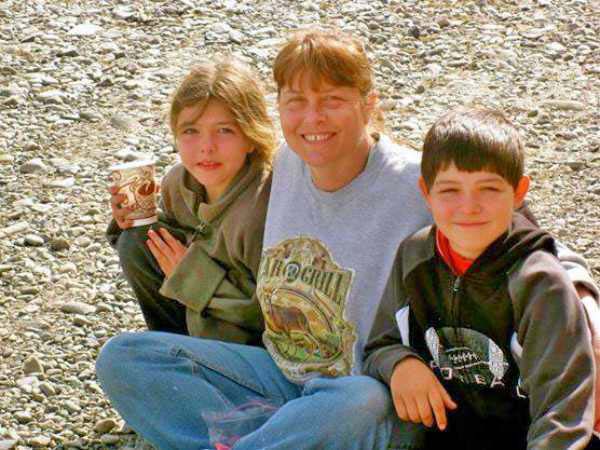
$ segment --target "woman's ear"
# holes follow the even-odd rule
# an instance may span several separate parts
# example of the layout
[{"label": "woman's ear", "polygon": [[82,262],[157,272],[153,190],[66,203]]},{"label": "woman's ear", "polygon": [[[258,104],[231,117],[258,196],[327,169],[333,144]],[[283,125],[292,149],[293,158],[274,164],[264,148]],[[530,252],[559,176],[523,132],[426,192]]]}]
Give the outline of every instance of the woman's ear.
[{"label": "woman's ear", "polygon": [[526,176],[522,176],[518,183],[514,193],[514,200],[515,208],[521,207],[528,191],[530,186],[530,177]]},{"label": "woman's ear", "polygon": [[365,124],[369,123],[376,109],[378,102],[378,93],[375,91],[373,91],[367,95],[364,105],[365,119]]}]

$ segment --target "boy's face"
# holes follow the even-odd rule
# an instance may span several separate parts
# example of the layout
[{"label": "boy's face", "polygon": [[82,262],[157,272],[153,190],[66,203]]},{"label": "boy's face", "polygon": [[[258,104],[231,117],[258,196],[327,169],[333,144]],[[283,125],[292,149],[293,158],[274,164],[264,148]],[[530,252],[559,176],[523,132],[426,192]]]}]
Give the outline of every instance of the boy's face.
[{"label": "boy's face", "polygon": [[521,178],[516,189],[498,174],[484,170],[473,172],[459,171],[453,163],[448,168],[439,171],[432,186],[428,189],[422,177],[419,181],[419,185],[432,213],[436,225],[448,239],[453,250],[468,259],[475,259],[495,240],[507,230],[511,222],[513,210],[521,205],[529,187],[529,178],[525,176]]}]

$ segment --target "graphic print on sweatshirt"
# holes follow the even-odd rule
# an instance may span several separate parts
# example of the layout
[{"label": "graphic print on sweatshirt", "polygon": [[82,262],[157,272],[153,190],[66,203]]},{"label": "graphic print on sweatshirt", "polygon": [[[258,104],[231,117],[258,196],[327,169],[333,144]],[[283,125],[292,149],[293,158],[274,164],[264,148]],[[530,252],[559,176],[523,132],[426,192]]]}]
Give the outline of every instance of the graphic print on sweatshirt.
[{"label": "graphic print on sweatshirt", "polygon": [[263,253],[258,278],[257,294],[265,320],[264,344],[276,363],[291,381],[302,382],[317,374],[334,377],[350,374],[354,361],[353,348],[357,338],[356,327],[346,320],[345,310],[354,275],[353,270],[339,266],[323,243],[313,238],[302,236],[280,242]]},{"label": "graphic print on sweatshirt", "polygon": [[432,327],[425,332],[425,340],[430,353],[433,359],[432,368],[437,368],[444,380],[455,380],[465,384],[471,384],[484,385],[490,387],[505,387],[503,379],[509,368],[509,364],[501,348],[491,339],[485,335],[473,329],[444,327],[437,330]]}]

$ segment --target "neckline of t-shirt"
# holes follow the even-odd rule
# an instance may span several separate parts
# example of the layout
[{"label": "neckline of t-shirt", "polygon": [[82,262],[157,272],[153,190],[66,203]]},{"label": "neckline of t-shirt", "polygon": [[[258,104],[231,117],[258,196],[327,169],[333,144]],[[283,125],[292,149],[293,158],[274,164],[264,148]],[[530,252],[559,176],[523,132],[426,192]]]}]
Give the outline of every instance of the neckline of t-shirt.
[{"label": "neckline of t-shirt", "polygon": [[367,163],[363,171],[347,185],[338,190],[331,192],[323,191],[316,187],[313,180],[308,166],[302,162],[302,174],[303,182],[313,197],[319,202],[328,205],[335,205],[344,204],[360,197],[369,191],[369,187],[374,181],[383,166],[384,157],[381,150],[382,146],[389,145],[388,138],[382,134],[370,150],[368,156]]}]

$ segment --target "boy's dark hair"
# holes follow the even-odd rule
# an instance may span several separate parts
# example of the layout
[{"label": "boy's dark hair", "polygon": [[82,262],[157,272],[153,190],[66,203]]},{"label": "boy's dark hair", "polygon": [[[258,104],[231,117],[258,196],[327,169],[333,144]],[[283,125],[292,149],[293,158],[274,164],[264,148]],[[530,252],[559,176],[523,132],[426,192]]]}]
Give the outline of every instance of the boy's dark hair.
[{"label": "boy's dark hair", "polygon": [[511,122],[500,112],[495,110],[479,108],[458,108],[447,113],[437,120],[429,130],[424,140],[421,167],[421,174],[429,190],[432,186],[439,171],[445,169],[453,163],[459,170],[470,172],[482,170],[486,170],[496,173],[501,176],[515,188],[524,173],[524,152],[523,145],[517,130]]}]

